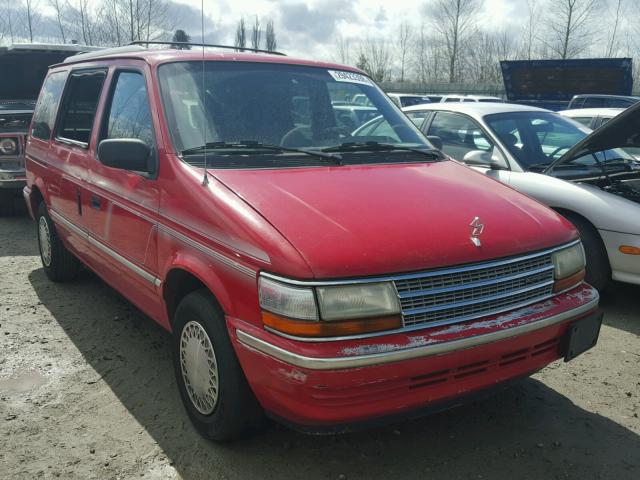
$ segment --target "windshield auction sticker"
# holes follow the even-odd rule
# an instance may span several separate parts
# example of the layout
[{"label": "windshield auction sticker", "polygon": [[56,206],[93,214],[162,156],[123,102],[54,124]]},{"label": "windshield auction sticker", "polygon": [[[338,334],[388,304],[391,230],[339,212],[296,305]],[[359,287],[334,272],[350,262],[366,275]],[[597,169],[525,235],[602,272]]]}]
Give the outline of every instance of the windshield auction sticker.
[{"label": "windshield auction sticker", "polygon": [[328,70],[328,73],[337,81],[342,82],[355,83],[367,85],[373,85],[370,79],[364,75],[358,73],[347,71]]}]

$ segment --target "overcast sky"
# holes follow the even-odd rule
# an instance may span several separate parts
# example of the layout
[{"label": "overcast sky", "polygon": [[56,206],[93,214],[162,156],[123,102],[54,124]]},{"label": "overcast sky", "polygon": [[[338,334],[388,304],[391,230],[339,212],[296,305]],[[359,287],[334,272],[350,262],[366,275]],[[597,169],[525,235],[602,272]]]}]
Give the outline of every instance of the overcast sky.
[{"label": "overcast sky", "polygon": [[[290,55],[335,60],[334,46],[337,35],[354,39],[370,36],[392,39],[400,23],[404,20],[419,26],[421,15],[421,7],[425,2],[417,0],[256,0],[204,0],[205,20],[205,38],[209,41],[233,44],[237,22],[243,15],[247,23],[252,23],[257,14],[263,24],[270,18],[274,21],[279,49]],[[516,28],[524,20],[526,9],[524,0],[485,0],[485,7],[480,19],[481,25],[491,28]],[[184,6],[177,17],[184,28],[194,41],[200,37],[200,22],[201,0],[173,0]]]}]

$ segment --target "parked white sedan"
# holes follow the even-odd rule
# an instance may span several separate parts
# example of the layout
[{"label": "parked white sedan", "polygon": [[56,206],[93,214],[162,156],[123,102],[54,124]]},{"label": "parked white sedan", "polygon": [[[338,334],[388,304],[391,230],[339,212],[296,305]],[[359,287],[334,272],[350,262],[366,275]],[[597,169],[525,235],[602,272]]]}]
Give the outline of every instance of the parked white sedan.
[{"label": "parked white sedan", "polygon": [[444,153],[473,167],[502,182],[510,185],[552,207],[573,223],[581,233],[588,260],[587,281],[602,291],[611,279],[640,285],[640,162],[619,147],[640,148],[640,104],[627,110],[590,135],[589,130],[578,123],[546,110],[513,104],[483,103],[441,103],[403,108],[410,117],[421,119],[419,127],[428,136],[441,141]]}]

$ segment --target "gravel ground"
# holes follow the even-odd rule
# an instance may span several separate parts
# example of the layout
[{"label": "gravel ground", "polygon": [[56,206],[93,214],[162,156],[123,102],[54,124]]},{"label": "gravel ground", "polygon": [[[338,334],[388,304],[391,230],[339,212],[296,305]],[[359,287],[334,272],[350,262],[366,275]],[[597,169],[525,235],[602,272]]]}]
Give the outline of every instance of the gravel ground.
[{"label": "gravel ground", "polygon": [[560,362],[490,398],[420,420],[356,434],[330,437],[305,436],[273,424],[252,438],[222,446],[201,439],[192,428],[181,405],[173,376],[167,334],[91,273],[84,271],[76,282],[62,285],[47,281],[37,255],[34,224],[25,218],[0,219],[0,479],[56,478],[101,479],[121,478],[312,479],[432,478],[461,479],[640,479],[640,287],[618,284],[603,298],[605,321],[598,346],[567,365]]}]

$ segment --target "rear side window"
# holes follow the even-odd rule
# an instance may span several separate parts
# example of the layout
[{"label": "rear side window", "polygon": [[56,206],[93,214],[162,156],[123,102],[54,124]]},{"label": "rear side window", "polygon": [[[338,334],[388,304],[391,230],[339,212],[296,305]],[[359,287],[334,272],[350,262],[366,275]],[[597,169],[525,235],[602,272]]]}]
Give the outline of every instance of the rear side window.
[{"label": "rear side window", "polygon": [[151,147],[154,142],[151,116],[144,76],[138,72],[123,71],[118,73],[108,112],[108,117],[102,139],[127,138],[133,138],[142,140]]},{"label": "rear side window", "polygon": [[610,99],[607,105],[612,108],[626,108],[634,104],[635,102],[634,100],[630,99],[619,99],[613,98],[615,99]]},{"label": "rear side window", "polygon": [[49,141],[54,125],[57,109],[67,76],[67,72],[57,72],[49,75],[43,85],[40,95],[33,117],[31,134],[33,137]]},{"label": "rear side window", "polygon": [[88,146],[94,122],[97,107],[106,73],[103,69],[99,71],[89,71],[72,73],[69,79],[57,132],[57,137],[63,140],[68,140],[79,143],[83,146]]},{"label": "rear side window", "polygon": [[588,98],[584,101],[583,108],[604,108],[609,106],[609,104],[610,100],[606,98],[602,97],[592,97]]},{"label": "rear side window", "polygon": [[584,99],[583,97],[579,97],[571,100],[567,108],[570,109],[576,109],[581,108],[584,103]]},{"label": "rear side window", "polygon": [[583,125],[587,127],[591,127],[592,117],[569,117],[573,120],[578,122]]}]

